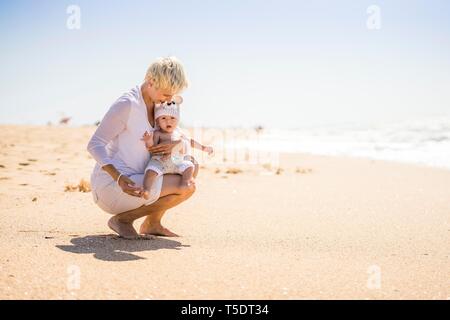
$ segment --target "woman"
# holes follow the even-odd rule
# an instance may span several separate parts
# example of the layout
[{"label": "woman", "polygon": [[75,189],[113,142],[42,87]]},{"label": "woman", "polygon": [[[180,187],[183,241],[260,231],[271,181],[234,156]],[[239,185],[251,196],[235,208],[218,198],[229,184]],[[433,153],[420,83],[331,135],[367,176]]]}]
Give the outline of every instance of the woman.
[{"label": "woman", "polygon": [[[132,239],[142,237],[151,239],[154,235],[169,236],[178,236],[161,225],[161,219],[167,209],[175,206],[189,198],[195,192],[195,184],[181,188],[181,175],[164,175],[155,180],[150,196],[147,200],[143,198],[143,184],[144,170],[151,154],[168,154],[180,141],[159,145],[146,149],[145,145],[141,139],[144,132],[152,130],[155,125],[154,112],[155,105],[167,101],[171,101],[173,96],[188,86],[183,67],[179,61],[173,57],[159,59],[149,66],[143,84],[132,89],[120,97],[109,109],[88,144],[87,148],[89,152],[97,162],[91,176],[92,193],[95,203],[103,210],[114,215],[108,222],[108,226],[123,238]],[[147,216],[140,228],[140,236],[133,226],[133,221],[144,216]],[[196,174],[199,169],[196,163]]]}]

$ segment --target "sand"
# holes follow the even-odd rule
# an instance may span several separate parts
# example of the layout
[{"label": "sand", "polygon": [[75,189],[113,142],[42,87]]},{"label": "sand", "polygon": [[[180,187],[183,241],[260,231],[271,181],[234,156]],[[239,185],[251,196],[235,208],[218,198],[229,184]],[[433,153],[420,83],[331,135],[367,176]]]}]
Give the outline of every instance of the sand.
[{"label": "sand", "polygon": [[243,172],[224,173],[229,166],[203,166],[197,180],[197,192],[190,200],[169,211],[163,220],[164,224],[183,237],[151,240],[124,240],[116,237],[106,226],[109,216],[95,205],[89,192],[65,191],[67,185],[78,185],[81,179],[88,180],[95,161],[88,155],[85,146],[95,127],[29,126],[2,126],[0,132],[0,299],[450,299],[450,171],[420,166],[353,158],[316,156],[301,154],[281,154],[279,175],[255,165],[239,167]]}]

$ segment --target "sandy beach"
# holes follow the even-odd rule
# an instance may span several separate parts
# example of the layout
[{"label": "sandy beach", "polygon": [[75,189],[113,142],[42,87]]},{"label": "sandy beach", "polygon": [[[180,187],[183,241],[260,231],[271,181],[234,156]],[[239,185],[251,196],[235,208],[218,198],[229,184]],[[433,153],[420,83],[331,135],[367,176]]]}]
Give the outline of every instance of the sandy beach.
[{"label": "sandy beach", "polygon": [[415,165],[342,157],[315,156],[304,154],[281,154],[279,175],[258,166],[242,167],[242,173],[226,173],[228,166],[202,166],[197,181],[197,191],[191,199],[168,212],[163,220],[165,225],[182,236],[178,238],[158,238],[154,240],[122,240],[105,226],[110,216],[95,205],[90,192],[82,192],[75,188],[83,178],[88,181],[94,162],[86,150],[86,144],[96,127],[30,126],[1,125],[0,130],[0,299],[450,299],[450,171]]}]

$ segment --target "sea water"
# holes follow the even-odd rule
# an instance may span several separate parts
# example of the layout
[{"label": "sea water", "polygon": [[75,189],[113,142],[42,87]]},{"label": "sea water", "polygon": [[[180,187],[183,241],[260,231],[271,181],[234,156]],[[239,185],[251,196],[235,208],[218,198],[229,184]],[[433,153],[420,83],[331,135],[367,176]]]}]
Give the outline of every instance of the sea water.
[{"label": "sea water", "polygon": [[374,159],[395,161],[419,164],[450,169],[450,117],[445,117],[381,124],[363,125],[355,124],[319,126],[306,128],[290,129],[263,129],[258,134],[256,139],[254,134],[252,139],[237,139],[232,142],[232,147],[274,152],[297,153],[308,153],[322,155],[336,155],[362,157]]}]

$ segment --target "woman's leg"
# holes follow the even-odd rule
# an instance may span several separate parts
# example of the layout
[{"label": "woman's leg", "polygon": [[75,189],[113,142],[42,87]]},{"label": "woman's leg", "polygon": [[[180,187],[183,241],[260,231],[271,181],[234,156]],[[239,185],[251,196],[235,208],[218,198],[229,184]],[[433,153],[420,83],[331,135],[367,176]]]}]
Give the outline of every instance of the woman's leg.
[{"label": "woman's leg", "polygon": [[[142,224],[139,232],[142,234],[146,234],[170,236],[178,236],[169,230],[161,225],[161,220],[165,212],[168,208],[159,208],[155,206],[151,214],[148,215]],[[164,175],[163,185],[161,193],[161,198],[157,202],[168,197],[168,196],[164,194],[165,191],[169,192],[173,192],[170,186],[176,186],[177,192],[180,191],[181,176],[177,175]],[[186,200],[194,193],[195,189],[195,182],[189,186],[185,195],[184,199],[173,205],[171,207],[175,206],[182,202]],[[191,155],[190,159],[194,164],[194,177],[198,175],[199,166],[198,162]],[[178,181],[173,181],[171,177],[175,177]],[[181,186],[182,191],[186,191],[185,187]]]},{"label": "woman's leg", "polygon": [[163,185],[160,198],[152,205],[151,212],[147,214],[146,218],[140,227],[139,233],[147,235],[174,236],[179,236],[161,225],[161,220],[167,209],[171,208],[188,199],[195,191],[195,184],[188,186],[180,186],[182,177],[179,175],[170,175],[164,175]]},{"label": "woman's leg", "polygon": [[180,188],[181,176],[179,175],[170,175],[163,175],[163,182],[160,197],[157,201],[149,205],[144,205],[135,209],[120,213],[111,218],[108,225],[121,236],[125,238],[135,238],[139,236],[132,225],[133,221],[147,215],[147,217],[139,230],[143,234],[148,234],[170,236],[177,236],[175,234],[161,225],[161,220],[166,210],[175,206],[189,198],[195,191],[195,185],[192,185],[187,188]]}]

